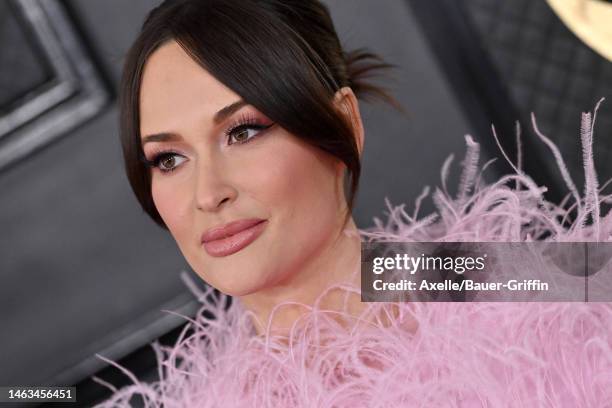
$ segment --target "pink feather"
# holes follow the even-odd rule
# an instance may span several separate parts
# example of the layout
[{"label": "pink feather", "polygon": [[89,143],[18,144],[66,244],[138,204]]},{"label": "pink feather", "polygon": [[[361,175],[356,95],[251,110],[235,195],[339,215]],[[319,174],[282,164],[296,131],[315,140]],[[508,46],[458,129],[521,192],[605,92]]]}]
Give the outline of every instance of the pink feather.
[{"label": "pink feather", "polygon": [[[225,295],[217,302],[210,301],[209,292],[202,293],[186,278],[186,283],[203,304],[192,324],[195,332],[188,337],[182,336],[172,348],[154,343],[162,380],[151,384],[141,382],[117,364],[99,355],[128,374],[135,384],[119,390],[94,377],[114,392],[113,397],[97,406],[101,408],[128,406],[133,395],[140,394],[149,407],[567,407],[612,407],[612,303],[493,303],[370,303],[364,313],[393,316],[392,309],[399,312],[388,325],[379,321],[352,330],[337,323],[338,312],[322,311],[316,304],[296,322],[287,339],[255,335],[248,314],[236,299],[228,311],[224,310]],[[374,227],[361,231],[364,240],[393,241],[530,241],[545,237],[550,241],[610,241],[612,234],[612,216],[600,218],[601,191],[594,171],[592,145],[593,130],[590,113],[583,117],[582,138],[586,181],[585,196],[580,198],[559,152],[549,139],[539,135],[552,150],[565,180],[576,200],[572,205],[550,203],[544,199],[545,187],[540,187],[522,171],[522,163],[513,166],[517,172],[486,186],[476,181],[479,146],[467,136],[468,148],[457,198],[452,198],[446,189],[437,189],[433,196],[438,211],[418,220],[418,209],[428,189],[417,200],[413,217],[402,206],[389,205],[387,221],[376,220]],[[443,170],[443,186],[450,163],[448,159]],[[359,293],[359,289],[340,284],[345,290]],[[589,215],[594,219],[590,226],[585,222]],[[217,318],[211,320],[205,312],[211,312]],[[408,322],[418,322],[416,330]]]}]

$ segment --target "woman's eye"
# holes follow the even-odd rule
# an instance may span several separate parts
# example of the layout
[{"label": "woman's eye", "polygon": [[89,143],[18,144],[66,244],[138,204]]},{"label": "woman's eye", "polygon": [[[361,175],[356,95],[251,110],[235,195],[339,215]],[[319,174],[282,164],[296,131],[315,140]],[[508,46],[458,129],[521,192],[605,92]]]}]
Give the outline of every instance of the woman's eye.
[{"label": "woman's eye", "polygon": [[182,162],[186,160],[185,158],[177,154],[173,153],[166,153],[160,155],[154,159],[155,167],[159,168],[160,171],[164,172],[168,172],[172,171],[178,167]]},{"label": "woman's eye", "polygon": [[241,125],[234,128],[228,131],[228,144],[230,145],[236,143],[245,143],[251,140],[258,135],[261,131],[270,127],[271,125],[263,126],[265,125],[257,125],[254,124],[250,125]]}]

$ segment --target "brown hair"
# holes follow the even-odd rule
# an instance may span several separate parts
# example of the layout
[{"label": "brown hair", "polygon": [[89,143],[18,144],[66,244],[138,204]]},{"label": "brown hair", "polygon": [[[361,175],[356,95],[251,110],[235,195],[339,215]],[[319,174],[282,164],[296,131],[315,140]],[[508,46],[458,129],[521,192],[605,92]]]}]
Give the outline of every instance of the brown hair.
[{"label": "brown hair", "polygon": [[346,165],[349,178],[347,204],[352,210],[361,168],[358,150],[351,123],[334,105],[333,96],[342,87],[350,87],[358,98],[379,97],[399,109],[399,104],[382,89],[362,80],[374,70],[391,67],[375,55],[361,48],[347,53],[343,51],[327,7],[317,0],[167,0],[149,13],[136,40],[127,54],[120,91],[120,128],[125,167],[130,184],[143,209],[161,226],[167,229],[154,204],[151,193],[151,172],[143,162],[144,156],[140,140],[139,99],[143,70],[148,57],[163,43],[173,39],[198,63],[214,77],[287,131],[341,160]]}]

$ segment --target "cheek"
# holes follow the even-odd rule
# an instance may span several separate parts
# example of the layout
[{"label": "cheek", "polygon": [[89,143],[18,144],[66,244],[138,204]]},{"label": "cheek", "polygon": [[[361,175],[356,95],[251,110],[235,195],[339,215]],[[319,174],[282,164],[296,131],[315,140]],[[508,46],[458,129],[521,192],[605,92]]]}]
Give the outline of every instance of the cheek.
[{"label": "cheek", "polygon": [[281,142],[276,143],[275,148],[261,160],[267,165],[256,167],[255,171],[249,173],[253,181],[251,185],[253,196],[271,210],[272,214],[290,236],[308,240],[315,239],[317,234],[325,234],[329,228],[334,226],[341,202],[337,187],[338,183],[337,160],[313,147],[285,137]]},{"label": "cheek", "polygon": [[169,230],[180,246],[182,240],[186,239],[189,235],[186,229],[191,224],[189,208],[190,199],[186,184],[177,182],[176,178],[169,177],[165,180],[163,175],[154,174],[151,186],[152,197],[156,208]]}]

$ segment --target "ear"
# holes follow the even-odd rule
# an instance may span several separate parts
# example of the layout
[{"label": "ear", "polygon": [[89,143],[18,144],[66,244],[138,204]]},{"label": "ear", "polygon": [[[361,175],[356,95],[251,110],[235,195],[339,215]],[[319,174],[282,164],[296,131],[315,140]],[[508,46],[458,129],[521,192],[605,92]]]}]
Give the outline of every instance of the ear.
[{"label": "ear", "polygon": [[343,87],[337,91],[334,97],[334,102],[339,109],[347,116],[352,127],[360,158],[362,155],[364,140],[364,130],[357,98],[353,91],[350,87]]}]

